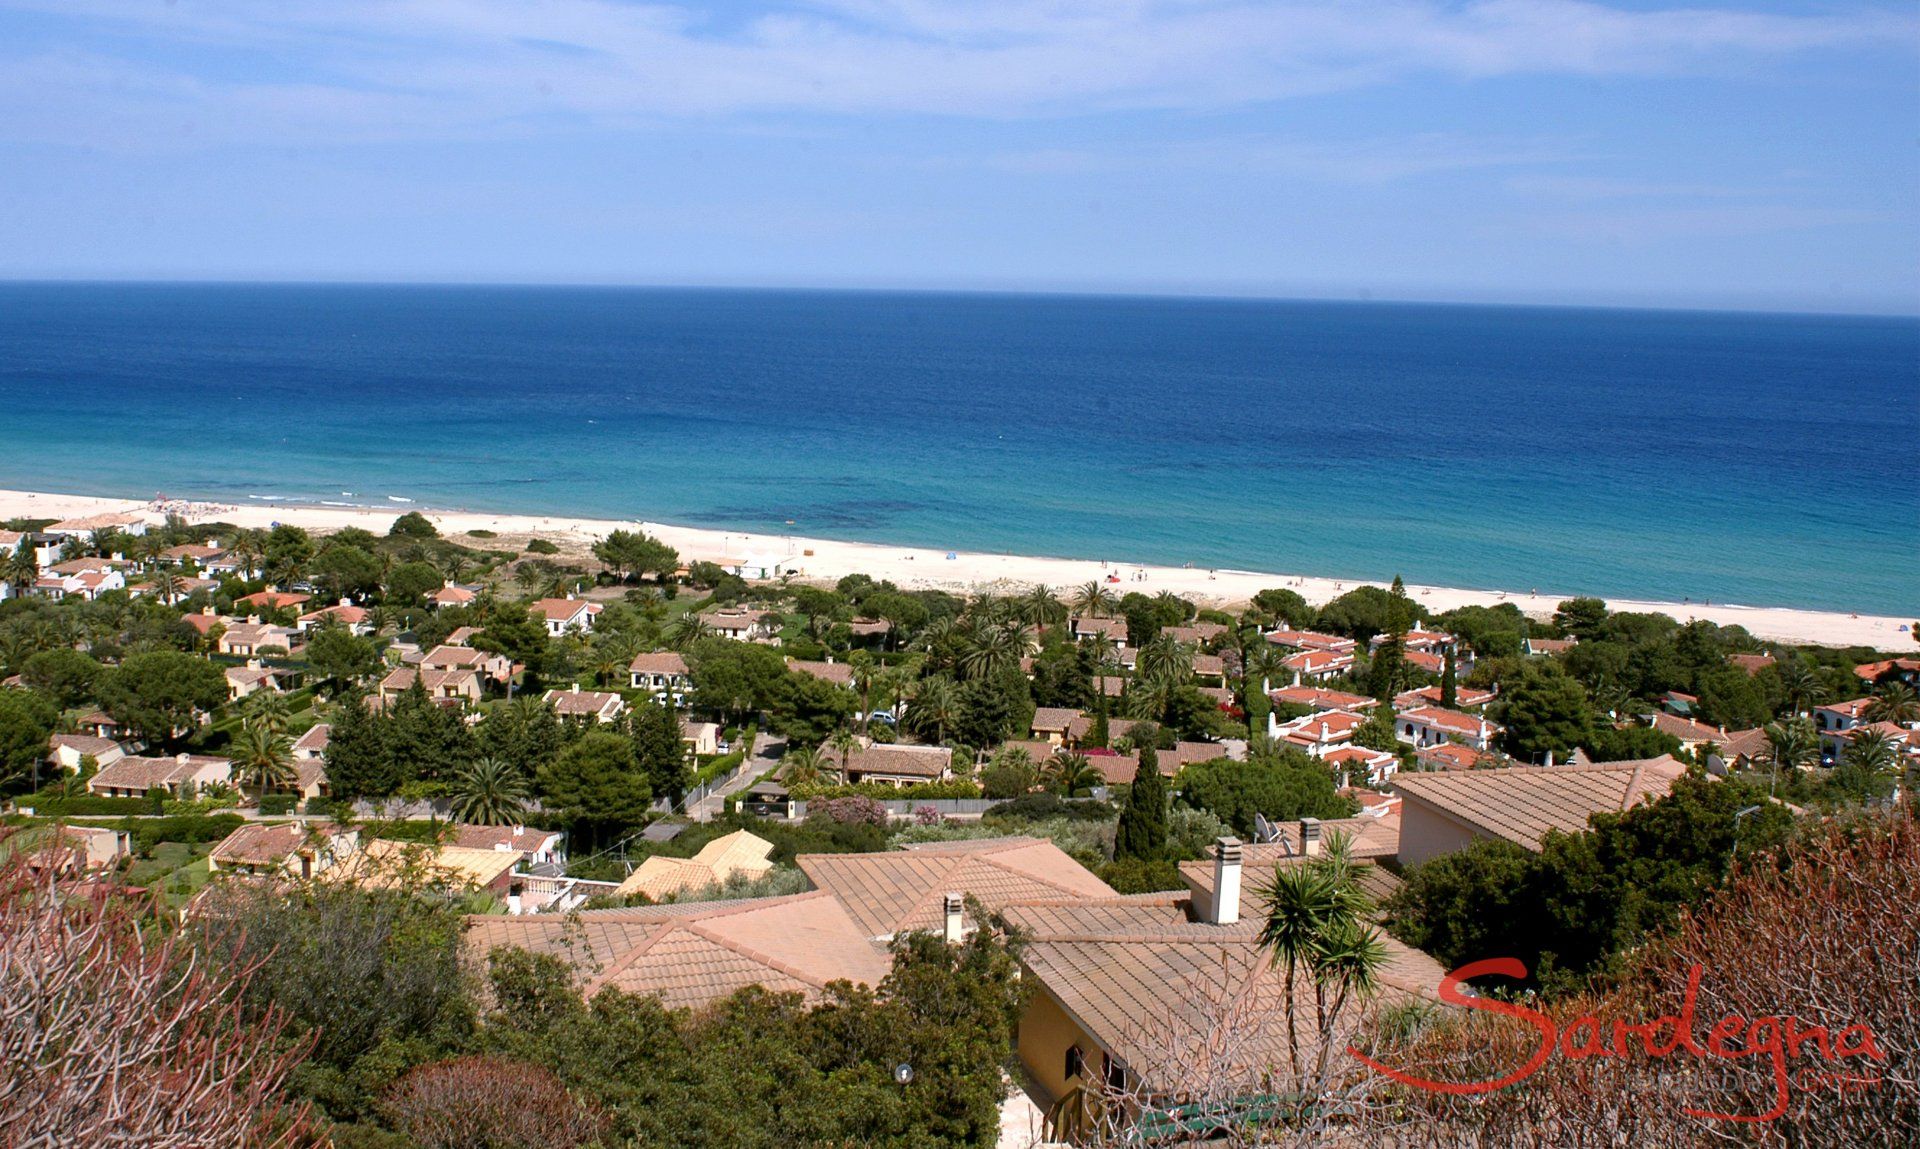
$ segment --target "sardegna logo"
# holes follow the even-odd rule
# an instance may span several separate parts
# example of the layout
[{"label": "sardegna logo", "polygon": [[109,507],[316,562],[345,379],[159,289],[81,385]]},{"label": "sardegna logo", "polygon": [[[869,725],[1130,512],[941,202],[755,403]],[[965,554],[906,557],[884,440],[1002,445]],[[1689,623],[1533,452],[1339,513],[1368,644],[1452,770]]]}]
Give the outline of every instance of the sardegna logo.
[{"label": "sardegna logo", "polygon": [[[1367,1066],[1404,1085],[1442,1094],[1471,1095],[1490,1093],[1518,1083],[1538,1072],[1555,1054],[1574,1060],[1630,1057],[1637,1050],[1655,1059],[1685,1056],[1703,1061],[1765,1058],[1771,1070],[1775,1101],[1765,1113],[1738,1114],[1691,1108],[1682,1111],[1696,1118],[1753,1123],[1771,1122],[1786,1113],[1794,1081],[1788,1061],[1805,1055],[1830,1065],[1861,1060],[1884,1064],[1887,1055],[1878,1048],[1871,1028],[1863,1024],[1848,1025],[1835,1034],[1827,1027],[1808,1024],[1794,1015],[1728,1016],[1718,1019],[1701,1039],[1698,1035],[1697,998],[1703,970],[1699,963],[1691,966],[1681,1012],[1634,1024],[1583,1015],[1562,1026],[1545,1014],[1516,1003],[1477,996],[1462,990],[1462,984],[1477,977],[1496,976],[1524,979],[1528,971],[1524,963],[1515,958],[1495,958],[1469,963],[1444,976],[1438,988],[1440,998],[1451,1005],[1516,1018],[1537,1030],[1540,1043],[1526,1063],[1503,1077],[1481,1082],[1443,1082],[1422,1078],[1380,1063],[1351,1045],[1347,1051]],[[1816,1079],[1828,1086],[1863,1088],[1878,1084],[1878,1074],[1821,1072]]]}]

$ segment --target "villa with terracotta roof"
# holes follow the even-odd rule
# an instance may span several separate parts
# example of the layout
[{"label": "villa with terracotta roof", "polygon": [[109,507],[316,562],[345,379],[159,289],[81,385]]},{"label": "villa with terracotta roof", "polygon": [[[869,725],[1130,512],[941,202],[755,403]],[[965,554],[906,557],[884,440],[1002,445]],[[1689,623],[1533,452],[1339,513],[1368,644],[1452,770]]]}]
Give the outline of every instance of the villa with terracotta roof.
[{"label": "villa with terracotta roof", "polygon": [[719,636],[739,641],[779,645],[777,617],[766,612],[741,608],[727,608],[700,613],[697,618]]},{"label": "villa with terracotta roof", "polygon": [[183,754],[172,757],[124,757],[104,767],[86,782],[89,793],[105,797],[141,797],[153,789],[160,789],[175,797],[179,796],[184,785],[190,783],[197,787],[212,782],[230,783],[232,777],[231,762],[228,758]]},{"label": "villa with terracotta roof", "polygon": [[1306,649],[1291,655],[1283,660],[1282,666],[1294,674],[1296,680],[1314,680],[1330,678],[1351,670],[1355,664],[1354,656],[1349,652],[1320,649]]},{"label": "villa with terracotta roof", "polygon": [[570,597],[563,598],[543,598],[529,605],[529,613],[544,623],[550,636],[560,637],[570,632],[586,632],[591,630],[594,620],[603,609],[600,604]]},{"label": "villa with terracotta roof", "polygon": [[303,644],[304,636],[297,630],[259,622],[256,617],[244,622],[236,622],[228,625],[217,641],[216,650],[221,654],[244,657],[252,657],[271,647],[290,652]]},{"label": "villa with terracotta roof", "polygon": [[657,902],[669,897],[701,891],[720,886],[736,876],[749,880],[761,877],[774,867],[769,858],[774,844],[745,830],[738,830],[708,842],[692,858],[678,858],[656,855],[649,857],[620,883],[617,893],[622,896],[644,895]]},{"label": "villa with terracotta roof", "polygon": [[[1027,1071],[1050,1099],[1057,1100],[1076,1088],[1106,1083],[1147,1093],[1176,1092],[1183,1086],[1201,1039],[1193,1018],[1208,1002],[1255,1001],[1254,1032],[1242,1034],[1234,1052],[1244,1064],[1217,1066],[1221,1072],[1244,1074],[1247,1091],[1258,1090],[1268,1070],[1289,1060],[1282,981],[1259,937],[1263,919],[1249,904],[1251,875],[1241,876],[1241,843],[1224,838],[1211,865],[1220,875],[1211,885],[1225,894],[1207,901],[1180,893],[1029,901],[1008,907],[1005,917],[1029,938],[1021,960],[1034,992],[1019,1025],[1018,1053]],[[1432,1001],[1444,972],[1431,958],[1383,935],[1387,959],[1377,974],[1381,1002]],[[1304,1056],[1314,1056],[1313,994],[1295,994],[1294,1007]]]},{"label": "villa with terracotta roof", "polygon": [[640,654],[633,659],[629,667],[631,689],[649,691],[657,702],[670,700],[676,706],[682,704],[693,689],[690,669],[683,655],[677,652],[666,651]]},{"label": "villa with terracotta roof", "polygon": [[374,630],[369,622],[369,613],[367,609],[353,604],[348,599],[341,599],[335,604],[301,614],[296,621],[296,628],[304,633],[310,632],[313,627],[326,623],[337,623],[356,635],[369,635]]},{"label": "villa with terracotta roof", "polygon": [[464,941],[470,961],[481,966],[492,949],[507,945],[558,957],[575,969],[584,995],[590,997],[608,988],[658,997],[667,1008],[699,1009],[750,985],[776,992],[797,992],[812,1003],[822,999],[830,982],[841,980],[877,987],[891,970],[891,960],[835,897],[823,890],[784,897],[590,910],[571,915],[471,916]]},{"label": "villa with terracotta roof", "polygon": [[1821,738],[1823,755],[1829,762],[1835,759],[1844,751],[1847,741],[1845,732],[1865,723],[1865,713],[1874,700],[1870,697],[1861,697],[1852,700],[1815,707],[1812,713],[1816,728]]},{"label": "villa with terracotta roof", "polygon": [[1410,866],[1463,848],[1480,839],[1501,838],[1536,852],[1549,829],[1572,833],[1588,829],[1588,820],[1594,813],[1623,811],[1643,801],[1664,796],[1688,768],[1671,755],[1657,758],[1582,766],[1530,767],[1396,775],[1392,788],[1403,797],[1399,861]]},{"label": "villa with terracotta roof", "polygon": [[1338,746],[1348,744],[1369,719],[1361,715],[1343,710],[1329,710],[1280,723],[1269,714],[1269,732],[1272,737],[1304,750],[1317,757]]},{"label": "villa with terracotta roof", "polygon": [[1424,770],[1457,770],[1474,769],[1500,761],[1496,755],[1461,743],[1445,742],[1415,750],[1416,760]]},{"label": "villa with terracotta roof", "polygon": [[1348,743],[1323,752],[1320,756],[1335,772],[1337,778],[1359,779],[1369,786],[1383,786],[1397,773],[1400,763],[1399,757],[1390,751],[1374,750],[1356,744]]},{"label": "villa with terracotta roof", "polygon": [[561,844],[564,836],[560,831],[534,828],[521,825],[486,826],[456,823],[446,844],[472,849],[510,852],[532,865],[550,865],[565,861]]},{"label": "villa with terracotta roof", "polygon": [[874,782],[903,786],[943,781],[952,777],[952,748],[943,747],[877,743],[853,749],[846,766],[846,779],[849,783]]},{"label": "villa with terracotta roof", "polygon": [[1488,751],[1504,729],[1481,716],[1427,705],[1403,712],[1395,716],[1395,731],[1398,739],[1420,750],[1448,741],[1459,741],[1477,750]]},{"label": "villa with terracotta roof", "polygon": [[804,660],[788,658],[785,665],[789,671],[801,673],[836,686],[851,686],[853,678],[853,668],[850,664],[828,660],[824,661]]},{"label": "villa with terracotta roof", "polygon": [[325,823],[306,825],[299,823],[254,823],[243,824],[216,845],[208,856],[209,871],[306,878],[313,877],[352,855],[359,846],[358,831]]},{"label": "villa with terracotta roof", "polygon": [[1269,698],[1276,705],[1306,706],[1316,711],[1329,710],[1363,711],[1370,710],[1378,703],[1373,697],[1306,685],[1296,685],[1269,691]]},{"label": "villa with terracotta roof", "polygon": [[97,767],[110,765],[125,756],[125,749],[116,741],[91,735],[56,733],[50,737],[48,758],[57,766],[68,771],[78,771],[83,758],[92,757]]},{"label": "villa with terracotta roof", "polygon": [[421,683],[429,698],[440,703],[464,703],[476,705],[481,701],[482,691],[478,674],[473,669],[426,670],[408,666],[393,668],[378,684],[378,698],[389,702],[412,688],[416,680]]},{"label": "villa with terracotta roof", "polygon": [[625,700],[616,692],[584,691],[576,683],[566,690],[549,689],[542,699],[553,706],[560,718],[602,724],[616,721],[625,710]]},{"label": "villa with terracotta roof", "polygon": [[1284,648],[1300,651],[1317,650],[1337,653],[1350,654],[1358,648],[1354,640],[1338,636],[1309,631],[1280,629],[1265,634],[1266,641]]},{"label": "villa with terracotta roof", "polygon": [[[1394,696],[1392,701],[1395,712],[1426,707],[1439,707],[1443,705],[1443,691],[1440,686],[1430,685],[1406,691]],[[1477,708],[1491,703],[1498,696],[1492,691],[1461,686],[1456,689],[1455,707],[1460,708]]]},{"label": "villa with terracotta roof", "polygon": [[1085,640],[1095,638],[1106,638],[1118,643],[1125,643],[1128,636],[1128,624],[1126,618],[1114,618],[1083,616],[1074,616],[1068,620],[1069,635],[1076,640]]},{"label": "villa with terracotta roof", "polygon": [[[945,928],[945,894],[955,891],[976,898],[990,913],[1016,901],[1041,898],[1114,896],[1110,887],[1049,841],[1025,836],[922,844],[880,853],[800,855],[795,861],[817,889],[838,899],[868,938],[884,940],[903,932],[917,930],[940,932]],[[964,928],[977,926],[968,916]]]}]

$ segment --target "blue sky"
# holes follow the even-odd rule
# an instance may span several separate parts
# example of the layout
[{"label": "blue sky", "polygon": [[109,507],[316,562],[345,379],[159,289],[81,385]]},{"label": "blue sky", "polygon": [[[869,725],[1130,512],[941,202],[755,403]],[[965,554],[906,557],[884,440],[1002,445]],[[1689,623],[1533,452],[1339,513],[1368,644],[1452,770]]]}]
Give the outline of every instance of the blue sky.
[{"label": "blue sky", "polygon": [[1920,312],[1920,15],[1911,3],[1657,3],[1169,0],[850,0],[692,4],[593,0],[0,0],[0,276],[683,283],[1120,291]]}]

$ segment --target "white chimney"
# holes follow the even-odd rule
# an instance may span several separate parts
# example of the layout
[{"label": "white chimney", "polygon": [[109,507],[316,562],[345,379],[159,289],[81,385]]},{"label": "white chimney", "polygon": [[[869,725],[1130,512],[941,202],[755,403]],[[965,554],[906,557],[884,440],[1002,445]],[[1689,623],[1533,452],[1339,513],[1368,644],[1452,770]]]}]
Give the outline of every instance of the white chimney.
[{"label": "white chimney", "polygon": [[963,940],[963,895],[958,892],[948,892],[944,899],[944,936],[947,943],[957,945]]},{"label": "white chimney", "polygon": [[1321,851],[1321,830],[1319,818],[1301,818],[1300,822],[1302,854],[1310,857],[1319,855]]},{"label": "white chimney", "polygon": [[1226,925],[1237,923],[1240,917],[1242,874],[1242,845],[1239,839],[1229,836],[1216,839],[1214,865],[1214,887],[1209,924]]}]

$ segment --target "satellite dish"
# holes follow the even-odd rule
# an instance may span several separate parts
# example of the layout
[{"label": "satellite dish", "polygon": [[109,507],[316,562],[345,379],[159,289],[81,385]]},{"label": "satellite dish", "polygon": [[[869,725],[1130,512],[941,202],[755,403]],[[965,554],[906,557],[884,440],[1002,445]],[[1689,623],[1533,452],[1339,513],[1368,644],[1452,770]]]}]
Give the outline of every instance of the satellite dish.
[{"label": "satellite dish", "polygon": [[897,1083],[904,1086],[911,1083],[914,1078],[914,1068],[909,1064],[904,1062],[897,1065],[893,1071],[894,1078]]}]

